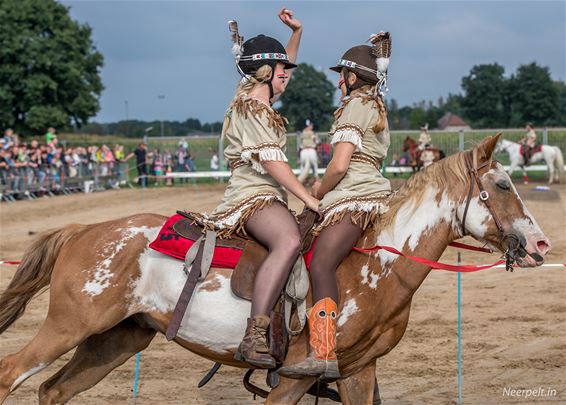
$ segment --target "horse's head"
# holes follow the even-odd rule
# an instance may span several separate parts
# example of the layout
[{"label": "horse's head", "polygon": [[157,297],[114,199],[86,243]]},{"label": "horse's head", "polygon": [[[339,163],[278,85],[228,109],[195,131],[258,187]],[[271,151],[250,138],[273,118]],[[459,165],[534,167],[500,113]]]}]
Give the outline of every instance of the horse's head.
[{"label": "horse's head", "polygon": [[457,215],[463,230],[478,240],[487,242],[493,247],[505,253],[509,264],[515,261],[522,267],[534,267],[540,265],[544,262],[544,257],[550,250],[551,244],[521,199],[510,178],[501,165],[491,158],[500,136],[485,138],[475,149],[461,153],[465,163],[468,178],[467,191],[460,197]]},{"label": "horse's head", "polygon": [[403,152],[406,152],[413,148],[417,146],[417,145],[416,141],[409,136],[407,136],[404,141],[403,144]]},{"label": "horse's head", "polygon": [[511,142],[505,139],[501,138],[496,144],[493,152],[494,154],[498,154],[502,153],[507,152],[507,148]]}]

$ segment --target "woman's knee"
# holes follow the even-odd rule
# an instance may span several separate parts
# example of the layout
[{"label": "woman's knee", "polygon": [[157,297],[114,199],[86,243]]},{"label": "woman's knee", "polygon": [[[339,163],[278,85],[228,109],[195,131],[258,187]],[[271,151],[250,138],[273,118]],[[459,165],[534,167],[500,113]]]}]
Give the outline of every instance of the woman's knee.
[{"label": "woman's knee", "polygon": [[288,232],[281,236],[271,248],[270,251],[277,251],[286,255],[290,257],[294,257],[298,255],[300,251],[301,243],[299,232],[297,227],[296,232]]}]

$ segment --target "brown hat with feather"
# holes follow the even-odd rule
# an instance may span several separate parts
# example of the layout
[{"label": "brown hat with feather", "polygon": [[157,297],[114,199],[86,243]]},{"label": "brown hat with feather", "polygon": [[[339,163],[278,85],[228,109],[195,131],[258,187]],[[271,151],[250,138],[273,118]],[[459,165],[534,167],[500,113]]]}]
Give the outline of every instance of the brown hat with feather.
[{"label": "brown hat with feather", "polygon": [[387,70],[391,53],[391,36],[389,32],[382,32],[371,35],[368,41],[372,43],[372,46],[364,45],[355,46],[346,51],[336,66],[329,68],[334,71],[339,72],[344,68],[355,73],[362,81],[372,84],[378,84],[378,89],[386,85]]}]

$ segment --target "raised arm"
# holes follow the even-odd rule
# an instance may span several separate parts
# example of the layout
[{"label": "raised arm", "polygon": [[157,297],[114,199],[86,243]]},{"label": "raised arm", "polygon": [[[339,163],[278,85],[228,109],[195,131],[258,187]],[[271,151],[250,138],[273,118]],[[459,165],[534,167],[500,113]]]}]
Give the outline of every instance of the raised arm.
[{"label": "raised arm", "polygon": [[[295,63],[297,58],[298,51],[303,30],[301,22],[295,18],[292,11],[283,7],[278,14],[279,17],[283,23],[289,27],[293,31],[286,47],[286,51],[289,58],[290,62]],[[292,72],[293,71],[289,72],[289,77]]]}]

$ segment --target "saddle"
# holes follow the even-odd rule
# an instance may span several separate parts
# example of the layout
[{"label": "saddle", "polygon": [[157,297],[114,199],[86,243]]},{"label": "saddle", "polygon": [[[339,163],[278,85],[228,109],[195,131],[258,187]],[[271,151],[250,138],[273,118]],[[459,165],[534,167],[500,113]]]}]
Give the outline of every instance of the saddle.
[{"label": "saddle", "polygon": [[524,165],[527,166],[531,163],[531,159],[534,154],[539,152],[543,149],[541,144],[536,144],[532,147],[528,145],[525,143],[521,143],[521,145],[520,152],[523,157],[524,161]]},{"label": "saddle", "polygon": [[[237,235],[229,239],[216,239],[215,246],[230,248],[242,251],[242,255],[231,276],[231,287],[234,294],[239,297],[251,301],[252,297],[254,281],[257,274],[258,269],[268,253],[267,249],[256,240],[250,237],[246,237]],[[173,229],[179,236],[192,241],[196,241],[201,238],[205,230],[190,213],[182,211],[178,211],[179,214],[185,217],[174,224]],[[307,252],[311,247],[314,237],[310,232],[318,218],[318,214],[310,209],[305,209],[297,218],[299,225],[300,238],[302,242],[301,253]]]}]

